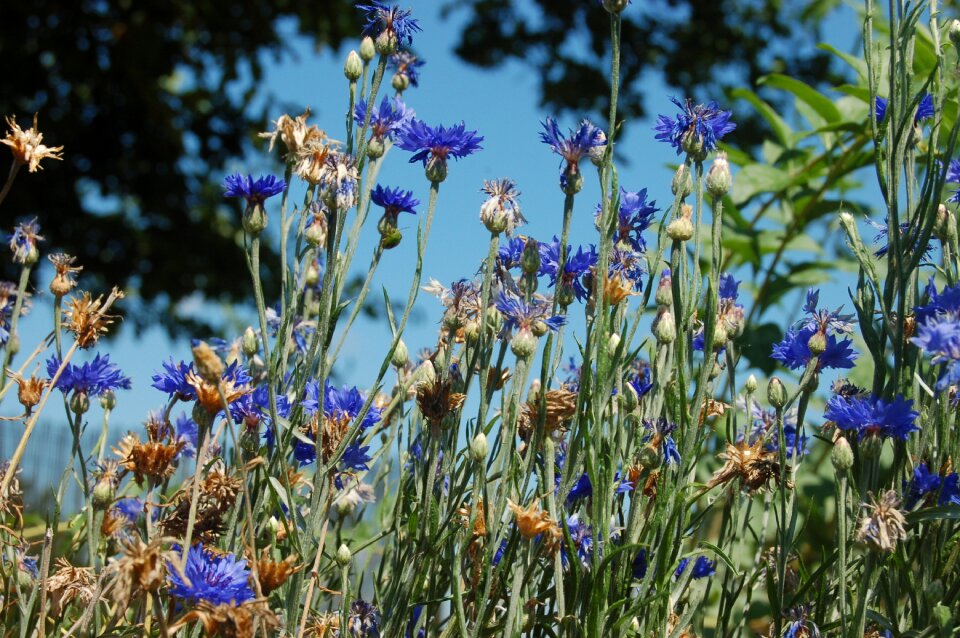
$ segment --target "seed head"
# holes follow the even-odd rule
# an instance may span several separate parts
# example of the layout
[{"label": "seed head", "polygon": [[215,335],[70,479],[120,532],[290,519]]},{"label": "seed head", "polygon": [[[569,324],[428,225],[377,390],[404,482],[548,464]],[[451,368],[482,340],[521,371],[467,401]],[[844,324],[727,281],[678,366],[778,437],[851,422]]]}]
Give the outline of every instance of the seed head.
[{"label": "seed head", "polygon": [[43,134],[38,130],[37,125],[38,114],[34,114],[33,127],[26,130],[21,129],[13,117],[7,116],[6,121],[9,128],[5,138],[0,142],[10,147],[15,162],[22,165],[27,165],[29,172],[34,173],[41,169],[40,161],[47,159],[63,160],[61,154],[63,147],[49,147],[42,144]]}]

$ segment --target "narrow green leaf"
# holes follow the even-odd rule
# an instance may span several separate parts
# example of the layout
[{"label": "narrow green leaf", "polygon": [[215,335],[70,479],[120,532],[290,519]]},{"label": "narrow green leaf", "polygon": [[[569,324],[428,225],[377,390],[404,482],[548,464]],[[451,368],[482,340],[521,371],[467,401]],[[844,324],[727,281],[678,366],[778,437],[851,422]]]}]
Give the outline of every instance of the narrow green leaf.
[{"label": "narrow green leaf", "polygon": [[764,77],[759,81],[763,84],[788,91],[803,103],[808,105],[821,117],[828,123],[835,123],[841,119],[841,114],[832,100],[803,82],[785,75],[775,73]]}]

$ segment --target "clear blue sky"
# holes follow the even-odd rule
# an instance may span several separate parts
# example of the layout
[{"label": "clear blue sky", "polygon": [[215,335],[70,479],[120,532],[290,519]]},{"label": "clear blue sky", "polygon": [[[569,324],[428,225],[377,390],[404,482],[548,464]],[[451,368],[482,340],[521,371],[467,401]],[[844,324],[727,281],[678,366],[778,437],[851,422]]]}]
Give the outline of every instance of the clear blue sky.
[{"label": "clear blue sky", "polygon": [[[438,209],[424,265],[424,284],[432,277],[445,284],[463,277],[471,277],[484,257],[489,235],[478,220],[482,180],[503,177],[513,177],[522,192],[521,204],[529,223],[521,232],[545,240],[560,231],[563,196],[557,185],[559,158],[538,140],[539,124],[549,113],[539,108],[536,77],[530,68],[513,63],[488,72],[463,65],[452,53],[463,12],[454,12],[449,21],[440,20],[439,3],[432,0],[408,0],[424,30],[415,40],[415,50],[428,63],[422,70],[420,87],[408,90],[405,101],[429,124],[451,124],[462,120],[485,137],[483,152],[451,165],[449,177],[441,188]],[[307,105],[314,111],[312,120],[335,138],[343,139],[343,117],[346,107],[346,84],[342,74],[343,59],[351,44],[341,52],[316,51],[311,40],[290,35],[296,56],[277,61],[266,57],[265,87],[296,115]],[[150,376],[167,357],[189,360],[189,344],[170,341],[159,329],[152,329],[137,338],[130,329],[101,348],[133,378],[133,390],[121,393],[113,419],[114,434],[139,427],[150,409],[160,409],[164,396],[150,388]],[[633,191],[644,187],[663,207],[671,202],[669,165],[677,159],[671,148],[653,140],[652,119],[632,123],[620,146],[629,163],[620,167],[621,185]],[[358,320],[334,371],[341,380],[365,388],[372,383],[388,338],[384,324]],[[378,296],[383,285],[398,302],[406,297],[413,268],[416,219],[405,216],[400,222],[406,237],[400,247],[385,254],[372,294]],[[410,189],[425,203],[428,189],[420,164],[407,164],[407,152],[392,150],[378,182]],[[409,325],[405,339],[412,353],[435,343],[440,304],[423,292],[417,304],[416,321]],[[584,190],[578,195],[571,243],[589,243],[594,240],[593,210],[599,198],[595,180],[587,179]],[[23,325],[22,350],[27,351],[50,330],[50,305],[40,300]],[[653,75],[643,82],[650,113],[671,111],[670,91]],[[279,166],[266,157],[264,151],[236,161],[230,169],[247,172],[281,171]],[[376,239],[376,213],[372,215],[354,264],[356,270],[365,271]],[[831,23],[827,37],[846,49],[850,44],[849,13]],[[52,428],[62,423],[58,402],[47,407]],[[251,307],[229,311],[254,323]],[[201,312],[227,313],[222,308],[198,306]],[[91,426],[99,421],[99,406],[90,413]],[[563,129],[577,124],[574,118],[561,119]],[[45,276],[36,285],[45,291],[48,280]],[[3,413],[12,413],[13,405],[6,400]],[[284,111],[277,107],[270,117],[278,117]],[[0,438],[5,456],[8,438]],[[247,279],[246,271],[236,275]]]}]

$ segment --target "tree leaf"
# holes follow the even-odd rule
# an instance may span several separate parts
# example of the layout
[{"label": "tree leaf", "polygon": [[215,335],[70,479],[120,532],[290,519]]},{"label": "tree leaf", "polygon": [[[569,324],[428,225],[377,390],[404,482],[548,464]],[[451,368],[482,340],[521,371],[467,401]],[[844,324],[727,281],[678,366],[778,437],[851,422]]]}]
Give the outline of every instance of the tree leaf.
[{"label": "tree leaf", "polygon": [[785,75],[775,73],[761,78],[760,83],[769,86],[782,89],[791,93],[801,102],[810,106],[827,123],[835,123],[841,119],[841,114],[832,100],[803,82]]}]

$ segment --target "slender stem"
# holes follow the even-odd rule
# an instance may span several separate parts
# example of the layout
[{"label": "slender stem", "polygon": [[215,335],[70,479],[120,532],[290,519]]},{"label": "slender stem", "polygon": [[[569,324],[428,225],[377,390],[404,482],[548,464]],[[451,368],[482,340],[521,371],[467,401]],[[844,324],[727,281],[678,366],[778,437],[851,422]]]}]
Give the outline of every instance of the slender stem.
[{"label": "slender stem", "polygon": [[4,200],[9,192],[22,164],[21,162],[14,160],[8,173],[7,179],[0,193],[0,205]]},{"label": "slender stem", "polygon": [[[8,337],[3,350],[3,372],[8,368],[16,351],[10,346],[15,344],[17,351],[19,347],[18,324],[23,304],[23,300],[31,271],[33,266],[24,264],[19,281],[12,315],[10,319],[10,328],[8,332]],[[10,380],[6,374],[0,374],[0,387],[7,385]]]}]

